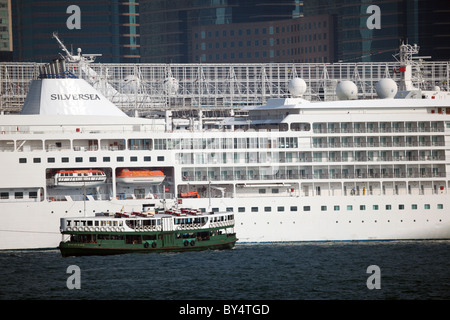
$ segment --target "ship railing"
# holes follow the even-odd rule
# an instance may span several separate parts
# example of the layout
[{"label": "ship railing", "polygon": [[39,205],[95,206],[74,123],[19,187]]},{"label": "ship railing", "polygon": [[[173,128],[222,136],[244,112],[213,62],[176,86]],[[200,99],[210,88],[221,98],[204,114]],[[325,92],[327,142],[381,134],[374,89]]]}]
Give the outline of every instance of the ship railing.
[{"label": "ship railing", "polygon": [[144,194],[124,193],[119,193],[116,195],[116,199],[119,200],[134,200],[155,199],[174,199],[174,193],[170,193],[166,192],[168,193],[156,193]]},{"label": "ship railing", "polygon": [[107,194],[90,194],[85,196],[83,195],[51,195],[51,194],[47,196],[47,201],[51,202],[58,201],[94,201],[107,200],[111,200],[111,195]]}]

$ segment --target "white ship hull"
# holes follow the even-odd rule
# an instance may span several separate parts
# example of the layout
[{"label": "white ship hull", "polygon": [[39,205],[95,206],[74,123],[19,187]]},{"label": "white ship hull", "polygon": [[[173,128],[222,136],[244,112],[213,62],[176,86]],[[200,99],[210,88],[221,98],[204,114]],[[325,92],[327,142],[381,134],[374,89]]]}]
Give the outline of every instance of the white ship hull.
[{"label": "white ship hull", "polygon": [[[369,210],[362,212],[356,208],[363,204],[367,207],[380,203],[378,199],[356,195],[349,201],[338,197],[301,199],[296,197],[288,198],[275,198],[263,200],[258,198],[238,199],[229,198],[211,199],[211,206],[221,209],[244,207],[249,211],[251,207],[271,207],[272,212],[235,212],[236,223],[235,230],[239,237],[239,242],[271,242],[338,241],[412,240],[450,239],[450,221],[448,212],[444,210],[424,210],[425,203],[436,209],[439,203],[446,207],[450,206],[450,202],[446,194],[432,199],[425,196],[415,198],[414,201],[421,210],[380,210],[376,212]],[[56,248],[61,238],[59,227],[60,217],[83,216],[84,204],[80,201],[69,203],[39,203],[32,205],[16,204],[2,205],[3,211],[0,217],[0,249],[19,249]],[[131,211],[142,206],[142,201],[122,202],[96,201],[87,205],[90,216],[95,212],[117,212],[121,210]],[[315,209],[308,212],[276,212],[281,202],[286,207],[304,205]],[[183,199],[183,206],[196,208],[209,206],[210,199]],[[398,196],[394,197],[386,197],[385,202],[395,207],[402,203],[410,204],[412,200],[410,196]],[[321,211],[321,207],[331,208],[339,204],[343,211]],[[350,203],[356,209],[350,212],[344,209]]]}]

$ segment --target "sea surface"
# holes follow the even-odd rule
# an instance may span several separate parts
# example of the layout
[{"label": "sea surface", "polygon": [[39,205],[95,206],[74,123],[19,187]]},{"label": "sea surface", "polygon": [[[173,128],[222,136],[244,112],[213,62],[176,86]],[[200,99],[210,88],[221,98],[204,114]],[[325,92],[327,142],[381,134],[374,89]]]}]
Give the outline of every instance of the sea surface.
[{"label": "sea surface", "polygon": [[62,258],[58,250],[0,251],[0,300],[176,300],[329,300],[396,300],[441,300],[450,299],[450,241],[404,241],[400,242],[356,242],[237,244],[233,250],[177,253],[147,254],[135,254]]}]

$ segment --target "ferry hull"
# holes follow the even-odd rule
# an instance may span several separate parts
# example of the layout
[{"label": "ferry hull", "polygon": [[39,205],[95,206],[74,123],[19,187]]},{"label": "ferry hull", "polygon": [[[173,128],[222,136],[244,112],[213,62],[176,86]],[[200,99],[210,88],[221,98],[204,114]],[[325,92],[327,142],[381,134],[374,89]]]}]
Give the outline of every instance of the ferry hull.
[{"label": "ferry hull", "polygon": [[235,246],[236,240],[226,242],[207,245],[200,245],[181,247],[175,246],[171,247],[153,248],[146,248],[141,245],[135,245],[136,248],[105,248],[100,245],[96,246],[90,245],[83,246],[79,244],[73,244],[60,242],[59,248],[63,257],[76,256],[108,255],[128,254],[135,253],[153,253],[176,252],[190,252],[194,251],[217,250],[224,250],[231,249]]}]

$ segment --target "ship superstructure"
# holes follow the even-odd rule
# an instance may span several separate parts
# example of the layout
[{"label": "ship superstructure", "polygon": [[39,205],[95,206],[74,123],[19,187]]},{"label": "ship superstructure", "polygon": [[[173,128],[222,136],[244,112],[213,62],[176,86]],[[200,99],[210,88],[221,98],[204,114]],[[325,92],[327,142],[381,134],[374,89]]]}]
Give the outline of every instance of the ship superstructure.
[{"label": "ship superstructure", "polygon": [[[229,211],[235,214],[235,230],[241,242],[381,240],[406,239],[450,239],[449,199],[448,194],[450,162],[450,94],[437,88],[426,92],[408,85],[412,65],[402,60],[403,79],[399,86],[390,79],[383,79],[376,88],[380,99],[356,100],[354,84],[342,80],[337,89],[338,101],[310,102],[302,98],[306,84],[300,78],[291,79],[291,98],[269,100],[265,105],[247,108],[248,116],[226,118],[209,127],[193,121],[177,122],[167,113],[165,117],[149,119],[128,117],[85,81],[65,72],[45,73],[33,83],[21,115],[0,115],[0,159],[4,173],[0,183],[0,249],[56,247],[60,241],[59,226],[60,218],[79,216],[95,216],[97,212],[140,211],[155,207],[174,206],[199,208],[203,211]],[[123,172],[147,172],[148,180],[132,179]],[[79,185],[67,183],[60,186],[58,178],[69,178],[76,173]]]}]

